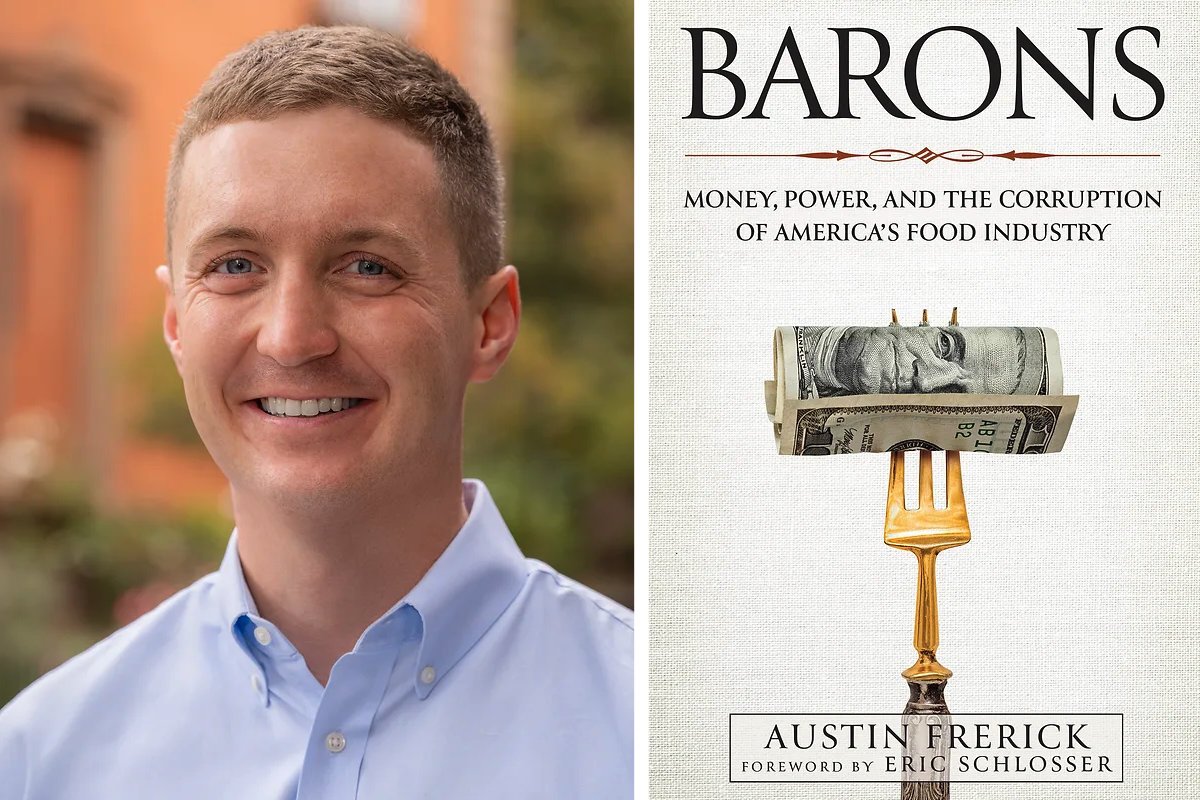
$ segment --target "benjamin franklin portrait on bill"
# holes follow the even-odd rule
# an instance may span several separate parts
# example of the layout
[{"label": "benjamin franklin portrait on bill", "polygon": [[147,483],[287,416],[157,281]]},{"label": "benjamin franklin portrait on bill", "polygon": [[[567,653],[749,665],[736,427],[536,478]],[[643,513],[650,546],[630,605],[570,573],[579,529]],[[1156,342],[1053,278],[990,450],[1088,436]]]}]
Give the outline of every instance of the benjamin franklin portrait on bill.
[{"label": "benjamin franklin portrait on bill", "polygon": [[809,387],[820,397],[869,394],[959,393],[992,394],[1044,394],[1046,344],[1041,328],[924,326],[915,327],[807,326],[798,332],[808,367]]}]

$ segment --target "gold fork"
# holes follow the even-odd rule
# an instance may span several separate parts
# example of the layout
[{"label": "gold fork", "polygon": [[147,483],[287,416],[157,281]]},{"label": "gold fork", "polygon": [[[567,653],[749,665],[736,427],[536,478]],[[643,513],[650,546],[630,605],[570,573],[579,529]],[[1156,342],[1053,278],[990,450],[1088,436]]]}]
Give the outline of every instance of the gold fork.
[{"label": "gold fork", "polygon": [[918,578],[913,642],[918,655],[916,663],[901,674],[913,682],[943,682],[952,675],[951,671],[937,661],[936,652],[939,642],[935,566],[937,555],[944,550],[966,544],[971,538],[963,492],[959,452],[946,451],[946,509],[934,508],[933,489],[932,452],[921,449],[919,457],[919,500],[917,509],[905,508],[905,452],[892,452],[884,535],[885,544],[914,552],[918,562]]},{"label": "gold fork", "polygon": [[[921,450],[919,456],[918,507],[907,510],[905,502],[905,452],[893,452],[891,458],[884,540],[887,545],[912,551],[918,560],[918,580],[913,641],[917,654],[917,661],[901,674],[909,681],[910,697],[904,711],[913,720],[948,721],[949,711],[944,698],[944,689],[952,671],[937,661],[936,652],[939,641],[935,567],[937,555],[943,550],[966,544],[971,538],[961,477],[960,454],[956,451],[946,451],[946,509],[934,507],[932,454],[929,450]],[[917,770],[915,777],[906,769],[901,786],[901,800],[949,800],[950,788],[945,771]],[[950,326],[959,324],[956,307],[951,314]],[[935,750],[944,756],[946,747],[943,739]],[[928,325],[927,311],[922,313],[921,325]],[[897,314],[892,310],[892,325],[898,325]]]}]

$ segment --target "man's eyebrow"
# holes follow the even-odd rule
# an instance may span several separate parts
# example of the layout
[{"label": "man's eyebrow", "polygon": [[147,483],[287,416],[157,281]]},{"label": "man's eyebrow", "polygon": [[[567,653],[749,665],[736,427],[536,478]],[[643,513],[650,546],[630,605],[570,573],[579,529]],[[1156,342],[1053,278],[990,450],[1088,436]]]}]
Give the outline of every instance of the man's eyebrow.
[{"label": "man's eyebrow", "polygon": [[381,241],[397,249],[407,258],[420,262],[425,260],[425,253],[417,243],[400,231],[387,227],[362,227],[358,228],[323,233],[319,238],[321,245],[327,247],[336,245],[355,244],[362,244],[372,241]]},{"label": "man's eyebrow", "polygon": [[[387,227],[361,227],[352,229],[324,232],[318,236],[318,244],[323,247],[351,244],[362,244],[373,241],[382,241],[396,248],[407,258],[419,261],[425,261],[425,252],[412,239],[401,232]],[[200,252],[220,242],[262,242],[271,243],[269,237],[255,228],[238,225],[218,225],[198,236],[189,248],[192,253]]]},{"label": "man's eyebrow", "polygon": [[192,253],[199,252],[219,242],[226,241],[247,241],[264,242],[268,241],[268,237],[253,228],[234,225],[219,225],[199,235],[189,248]]}]

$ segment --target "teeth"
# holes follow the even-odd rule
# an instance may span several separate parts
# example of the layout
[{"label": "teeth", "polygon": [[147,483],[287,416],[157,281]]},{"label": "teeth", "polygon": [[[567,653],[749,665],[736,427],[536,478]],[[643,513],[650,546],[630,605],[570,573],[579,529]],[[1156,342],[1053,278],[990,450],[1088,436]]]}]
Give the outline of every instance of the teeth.
[{"label": "teeth", "polygon": [[320,398],[299,400],[279,397],[268,397],[258,400],[260,408],[266,412],[276,416],[301,417],[310,417],[325,413],[333,413],[352,408],[358,404],[359,400],[355,398]]}]

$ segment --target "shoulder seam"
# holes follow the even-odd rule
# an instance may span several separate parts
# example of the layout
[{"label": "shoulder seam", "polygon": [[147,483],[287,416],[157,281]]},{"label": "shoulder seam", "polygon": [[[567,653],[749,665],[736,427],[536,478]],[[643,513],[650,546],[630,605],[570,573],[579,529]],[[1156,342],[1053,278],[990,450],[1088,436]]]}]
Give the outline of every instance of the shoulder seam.
[{"label": "shoulder seam", "polygon": [[[616,622],[630,631],[634,631],[633,625],[597,600],[597,597],[603,597],[615,605],[619,605],[616,601],[601,594],[595,590],[562,574],[546,563],[536,559],[526,559],[534,565],[533,571],[539,571],[551,576],[557,585],[563,588],[575,590],[577,594],[582,595],[594,606]],[[586,591],[577,591],[582,588]],[[632,609],[628,612],[632,615]]]}]

